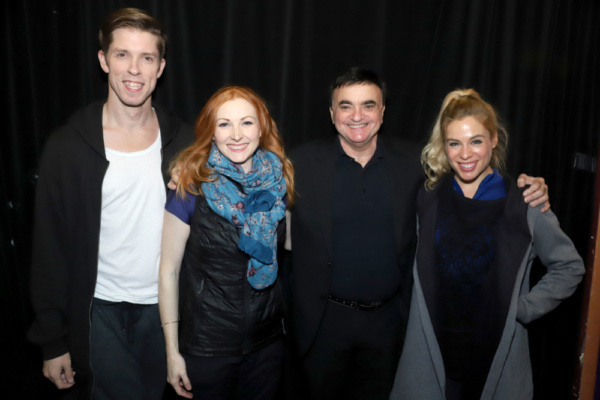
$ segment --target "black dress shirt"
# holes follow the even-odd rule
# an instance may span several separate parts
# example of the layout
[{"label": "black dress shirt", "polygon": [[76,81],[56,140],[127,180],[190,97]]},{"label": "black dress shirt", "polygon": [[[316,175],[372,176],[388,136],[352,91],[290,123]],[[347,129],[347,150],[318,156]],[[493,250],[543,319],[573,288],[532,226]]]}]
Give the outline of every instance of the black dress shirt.
[{"label": "black dress shirt", "polygon": [[381,300],[392,297],[396,292],[400,284],[400,271],[395,250],[395,243],[390,184],[401,184],[401,182],[392,182],[385,164],[385,149],[382,141],[378,139],[376,151],[364,168],[357,162],[346,154],[338,141],[336,145],[338,149],[338,157],[336,161],[333,194],[333,272],[330,293],[342,299],[368,302]]}]

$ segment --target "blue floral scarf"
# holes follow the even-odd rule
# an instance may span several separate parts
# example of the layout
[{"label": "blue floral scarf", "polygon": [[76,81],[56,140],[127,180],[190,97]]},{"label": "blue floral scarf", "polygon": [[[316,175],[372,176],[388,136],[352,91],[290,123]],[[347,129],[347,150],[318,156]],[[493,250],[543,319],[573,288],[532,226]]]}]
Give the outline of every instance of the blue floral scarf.
[{"label": "blue floral scarf", "polygon": [[[275,154],[258,148],[252,158],[252,170],[247,174],[243,171],[242,167],[232,162],[219,151],[214,143],[207,163],[213,170],[216,181],[202,183],[202,192],[212,210],[229,221],[240,230],[238,248],[250,256],[247,272],[248,283],[255,289],[263,289],[271,285],[276,279],[278,266],[277,259],[277,224],[285,215],[285,205],[282,199],[286,193],[286,185],[282,170],[282,163]],[[243,190],[242,192],[232,181],[236,181]]]}]

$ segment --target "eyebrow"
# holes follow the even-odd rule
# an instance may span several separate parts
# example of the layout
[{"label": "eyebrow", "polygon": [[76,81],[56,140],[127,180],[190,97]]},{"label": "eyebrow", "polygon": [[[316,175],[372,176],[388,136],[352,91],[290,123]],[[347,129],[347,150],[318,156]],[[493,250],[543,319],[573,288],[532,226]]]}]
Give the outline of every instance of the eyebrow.
[{"label": "eyebrow", "polygon": [[[246,115],[248,116],[245,116],[239,119],[242,120],[247,118],[251,118],[256,120],[257,118],[254,117],[250,115]],[[217,122],[219,120],[223,120],[230,121],[230,119],[228,118],[222,117],[216,118]]]},{"label": "eyebrow", "polygon": [[[486,135],[484,134],[477,134],[479,135],[472,136],[469,140],[475,139],[478,138],[483,137]],[[460,141],[459,139],[447,138],[446,137],[445,141]]]},{"label": "eyebrow", "polygon": [[[115,48],[111,51],[119,53],[128,53],[129,55],[130,51],[127,49],[117,48]],[[144,56],[150,55],[151,56],[158,57],[159,52],[142,52],[144,53],[140,53]]]},{"label": "eyebrow", "polygon": [[[362,101],[361,105],[375,105],[378,103],[374,100],[367,100],[363,102]],[[351,101],[347,100],[342,100],[338,102],[338,105],[353,105],[353,103]]]}]

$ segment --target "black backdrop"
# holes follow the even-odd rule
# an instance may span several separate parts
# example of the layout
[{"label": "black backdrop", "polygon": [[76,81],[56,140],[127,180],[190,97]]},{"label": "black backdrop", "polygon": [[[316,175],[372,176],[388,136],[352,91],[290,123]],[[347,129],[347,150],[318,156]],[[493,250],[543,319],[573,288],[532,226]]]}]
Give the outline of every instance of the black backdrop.
[{"label": "black backdrop", "polygon": [[[550,185],[552,208],[586,259],[592,213],[593,173],[572,168],[575,153],[598,157],[600,108],[600,2],[593,0],[343,0],[255,0],[129,0],[4,0],[2,22],[4,61],[0,65],[4,101],[0,113],[5,124],[0,135],[0,264],[0,324],[3,340],[0,395],[4,398],[49,398],[55,394],[41,376],[40,352],[24,339],[32,317],[28,301],[32,198],[35,188],[37,160],[47,136],[81,106],[106,95],[107,83],[97,61],[97,31],[104,15],[120,7],[133,6],[146,9],[165,23],[169,34],[166,71],[159,83],[155,97],[191,124],[208,96],[225,83],[250,85],[266,99],[289,149],[312,138],[335,134],[329,121],[327,88],[331,80],[343,69],[357,65],[377,70],[388,85],[388,103],[382,133],[423,142],[445,93],[457,87],[474,87],[501,112],[511,135],[508,164],[511,175],[522,172],[545,177]],[[564,303],[557,311],[533,324],[531,338],[536,390],[538,399],[567,399],[575,360],[581,294]]]}]

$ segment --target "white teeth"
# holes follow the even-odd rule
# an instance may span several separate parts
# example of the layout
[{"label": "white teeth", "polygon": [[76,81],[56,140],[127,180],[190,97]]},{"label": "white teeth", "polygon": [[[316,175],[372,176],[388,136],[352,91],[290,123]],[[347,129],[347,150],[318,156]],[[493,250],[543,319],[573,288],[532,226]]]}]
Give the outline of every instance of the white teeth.
[{"label": "white teeth", "polygon": [[229,144],[228,146],[233,149],[241,149],[246,147],[248,145],[246,144],[236,144],[238,145]]},{"label": "white teeth", "polygon": [[142,87],[142,85],[141,83],[133,82],[124,82],[125,85],[131,88],[136,89]]},{"label": "white teeth", "polygon": [[475,166],[475,163],[463,164],[461,163],[460,165],[464,168],[471,168]]},{"label": "white teeth", "polygon": [[352,128],[361,128],[367,126],[367,125],[365,122],[364,124],[354,125],[348,125]]}]

